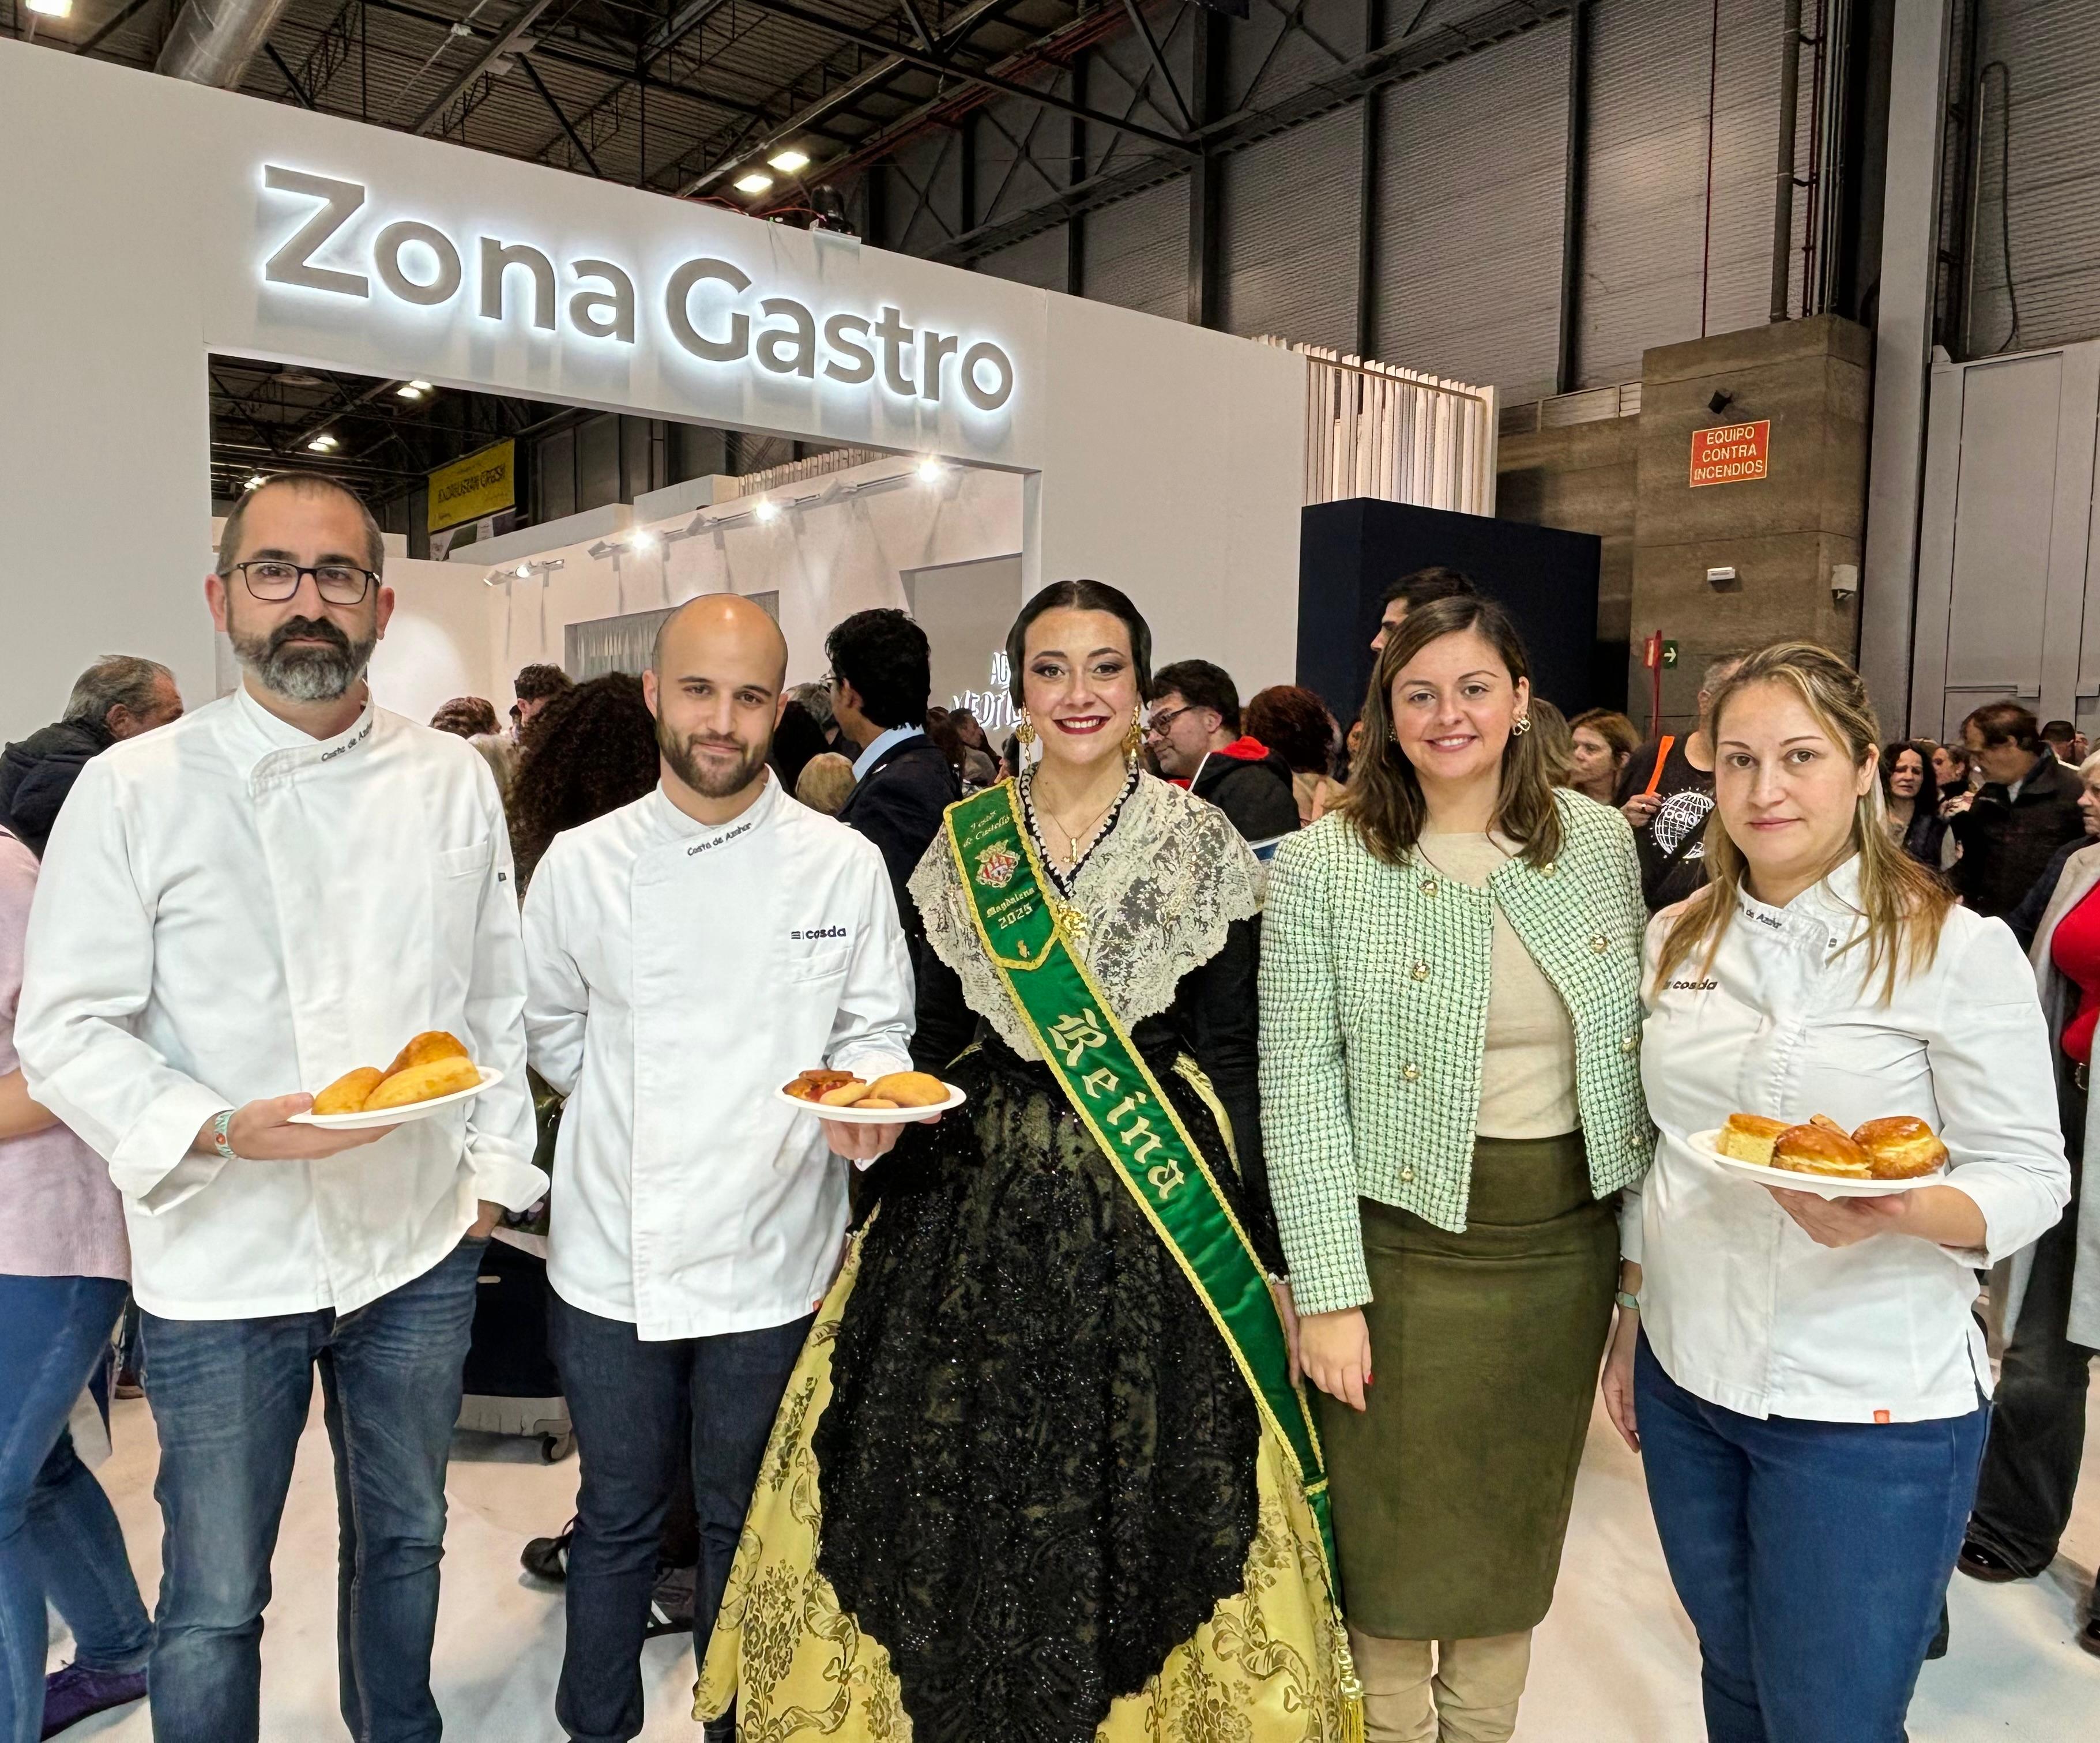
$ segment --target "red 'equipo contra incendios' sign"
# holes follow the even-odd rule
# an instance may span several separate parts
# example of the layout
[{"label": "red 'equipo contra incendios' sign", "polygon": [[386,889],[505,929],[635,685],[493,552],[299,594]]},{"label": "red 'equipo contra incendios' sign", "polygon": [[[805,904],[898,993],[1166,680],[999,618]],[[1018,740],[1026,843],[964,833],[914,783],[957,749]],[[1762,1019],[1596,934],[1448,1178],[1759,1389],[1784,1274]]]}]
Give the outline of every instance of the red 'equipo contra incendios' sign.
[{"label": "red 'equipo contra incendios' sign", "polygon": [[1769,419],[1696,430],[1692,434],[1689,481],[1692,487],[1763,479],[1767,477],[1770,423]]}]

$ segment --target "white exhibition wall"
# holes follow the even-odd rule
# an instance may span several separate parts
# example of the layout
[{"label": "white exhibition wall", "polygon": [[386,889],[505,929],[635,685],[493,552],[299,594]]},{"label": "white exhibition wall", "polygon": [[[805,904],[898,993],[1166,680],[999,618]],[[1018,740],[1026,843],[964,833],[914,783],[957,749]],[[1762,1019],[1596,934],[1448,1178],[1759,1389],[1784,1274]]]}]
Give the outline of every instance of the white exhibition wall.
[{"label": "white exhibition wall", "polygon": [[[1229,667],[1249,691],[1291,674],[1307,372],[1302,358],[1231,337],[583,178],[11,42],[0,51],[0,223],[11,268],[0,285],[0,516],[7,529],[0,572],[14,631],[0,650],[0,735],[14,737],[52,717],[66,678],[99,653],[133,651],[165,660],[194,695],[210,691],[212,641],[188,558],[210,498],[205,355],[211,351],[953,458],[1019,475],[1026,583],[1088,573],[1126,587],[1150,615],[1162,657],[1201,652]],[[874,322],[913,337],[878,346]]]},{"label": "white exhibition wall", "polygon": [[[693,516],[634,523],[624,539],[646,531],[657,536],[651,549],[591,552],[598,541],[548,548],[533,554],[534,572],[522,580],[496,571],[493,587],[479,585],[487,570],[472,564],[471,548],[444,565],[417,565],[452,571],[489,601],[488,664],[500,710],[510,706],[509,678],[529,661],[562,664],[567,624],[660,609],[707,593],[779,591],[779,618],[790,646],[790,682],[821,679],[827,670],[823,638],[832,625],[854,611],[876,607],[909,607],[903,571],[1017,554],[1021,549],[1023,479],[1013,473],[956,466],[935,483],[920,483],[909,462],[886,460],[730,501],[714,512],[733,518],[696,536],[664,542],[660,535],[682,531]],[[777,518],[762,522],[749,513],[761,501],[781,505]]]}]

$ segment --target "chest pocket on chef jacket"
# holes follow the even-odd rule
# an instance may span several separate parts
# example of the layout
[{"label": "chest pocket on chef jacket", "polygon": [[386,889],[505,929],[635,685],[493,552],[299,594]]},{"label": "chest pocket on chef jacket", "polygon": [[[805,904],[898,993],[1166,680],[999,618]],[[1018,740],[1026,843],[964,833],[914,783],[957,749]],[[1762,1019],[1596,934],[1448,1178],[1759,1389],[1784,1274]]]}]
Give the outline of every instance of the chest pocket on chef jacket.
[{"label": "chest pocket on chef jacket", "polygon": [[459,954],[460,965],[464,968],[472,945],[483,890],[493,849],[492,839],[485,837],[475,844],[438,851],[434,907],[440,944]]},{"label": "chest pocket on chef jacket", "polygon": [[814,946],[794,942],[788,946],[787,978],[797,982],[818,982],[844,979],[852,954],[850,942],[827,942]]}]

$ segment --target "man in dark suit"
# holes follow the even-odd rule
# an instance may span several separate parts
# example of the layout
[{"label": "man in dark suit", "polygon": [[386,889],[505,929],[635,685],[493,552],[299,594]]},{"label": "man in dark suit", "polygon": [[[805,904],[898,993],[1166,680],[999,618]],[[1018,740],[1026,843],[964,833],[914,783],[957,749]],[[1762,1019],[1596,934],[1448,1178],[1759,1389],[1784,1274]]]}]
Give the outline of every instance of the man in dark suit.
[{"label": "man in dark suit", "polygon": [[923,730],[930,695],[930,650],[925,633],[903,611],[885,608],[857,612],[836,626],[827,638],[833,712],[843,735],[856,754],[854,789],[838,814],[839,820],[867,836],[884,855],[917,972],[925,948],[924,924],[907,888],[908,880],[942,827],[945,809],[961,797],[960,782],[949,761]]}]

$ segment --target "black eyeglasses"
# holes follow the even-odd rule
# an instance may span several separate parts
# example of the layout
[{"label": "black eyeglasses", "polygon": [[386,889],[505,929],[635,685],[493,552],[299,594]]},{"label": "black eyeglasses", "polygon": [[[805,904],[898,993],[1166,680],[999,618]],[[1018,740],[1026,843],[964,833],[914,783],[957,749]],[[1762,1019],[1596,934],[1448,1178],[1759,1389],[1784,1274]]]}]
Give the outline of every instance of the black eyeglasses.
[{"label": "black eyeglasses", "polygon": [[376,572],[354,565],[338,563],[303,566],[278,560],[258,560],[233,565],[252,597],[266,602],[283,602],[295,597],[305,576],[313,576],[320,599],[326,603],[343,606],[359,604],[379,577]]},{"label": "black eyeglasses", "polygon": [[1185,704],[1180,708],[1153,711],[1145,725],[1144,730],[1148,736],[1166,737],[1175,721],[1192,710],[1195,704]]}]

